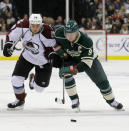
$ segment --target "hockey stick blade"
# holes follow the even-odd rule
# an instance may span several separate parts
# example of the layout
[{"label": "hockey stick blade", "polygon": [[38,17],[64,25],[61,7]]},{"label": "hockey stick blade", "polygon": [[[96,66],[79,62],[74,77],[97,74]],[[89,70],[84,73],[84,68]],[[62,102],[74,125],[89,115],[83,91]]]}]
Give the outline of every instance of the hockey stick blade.
[{"label": "hockey stick blade", "polygon": [[61,104],[65,104],[65,101],[62,99],[56,97],[55,100],[55,102]]}]

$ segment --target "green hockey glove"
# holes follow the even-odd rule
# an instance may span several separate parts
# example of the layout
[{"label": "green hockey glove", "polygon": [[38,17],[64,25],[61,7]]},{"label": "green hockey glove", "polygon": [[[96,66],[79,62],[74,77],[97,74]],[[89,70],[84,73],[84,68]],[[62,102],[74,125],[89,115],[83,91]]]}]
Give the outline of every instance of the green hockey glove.
[{"label": "green hockey glove", "polygon": [[74,75],[76,75],[78,71],[77,67],[71,66],[67,66],[69,67],[64,67],[60,68],[59,75],[60,79],[61,78],[65,75],[69,74]]}]

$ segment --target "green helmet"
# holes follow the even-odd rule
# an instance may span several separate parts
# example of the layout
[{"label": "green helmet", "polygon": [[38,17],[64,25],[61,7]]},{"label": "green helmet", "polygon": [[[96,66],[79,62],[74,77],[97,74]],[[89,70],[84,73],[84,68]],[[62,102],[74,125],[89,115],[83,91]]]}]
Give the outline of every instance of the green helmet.
[{"label": "green helmet", "polygon": [[79,29],[78,24],[75,22],[77,21],[71,20],[67,22],[64,28],[65,33],[70,33],[77,32]]}]

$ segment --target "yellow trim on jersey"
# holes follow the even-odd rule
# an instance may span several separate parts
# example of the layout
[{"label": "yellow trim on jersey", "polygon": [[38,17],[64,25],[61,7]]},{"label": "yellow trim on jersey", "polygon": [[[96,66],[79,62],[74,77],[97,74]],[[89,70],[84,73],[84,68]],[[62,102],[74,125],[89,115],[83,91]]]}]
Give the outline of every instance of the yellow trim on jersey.
[{"label": "yellow trim on jersey", "polygon": [[107,59],[110,60],[129,60],[129,56],[107,56]]},{"label": "yellow trim on jersey", "polygon": [[73,43],[77,43],[81,35],[79,31],[78,34],[78,35],[76,39]]},{"label": "yellow trim on jersey", "polygon": [[18,60],[19,56],[15,56],[9,57],[0,56],[0,60]]}]

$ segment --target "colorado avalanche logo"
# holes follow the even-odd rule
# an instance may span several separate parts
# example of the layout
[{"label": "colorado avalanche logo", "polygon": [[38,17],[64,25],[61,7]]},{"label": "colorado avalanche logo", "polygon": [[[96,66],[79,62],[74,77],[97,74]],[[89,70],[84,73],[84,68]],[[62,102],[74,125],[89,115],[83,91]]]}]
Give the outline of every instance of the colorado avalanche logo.
[{"label": "colorado avalanche logo", "polygon": [[38,51],[39,47],[39,45],[33,42],[27,41],[26,41],[24,45],[27,50],[32,52],[32,54],[36,54],[35,55],[39,53],[39,49]]}]

